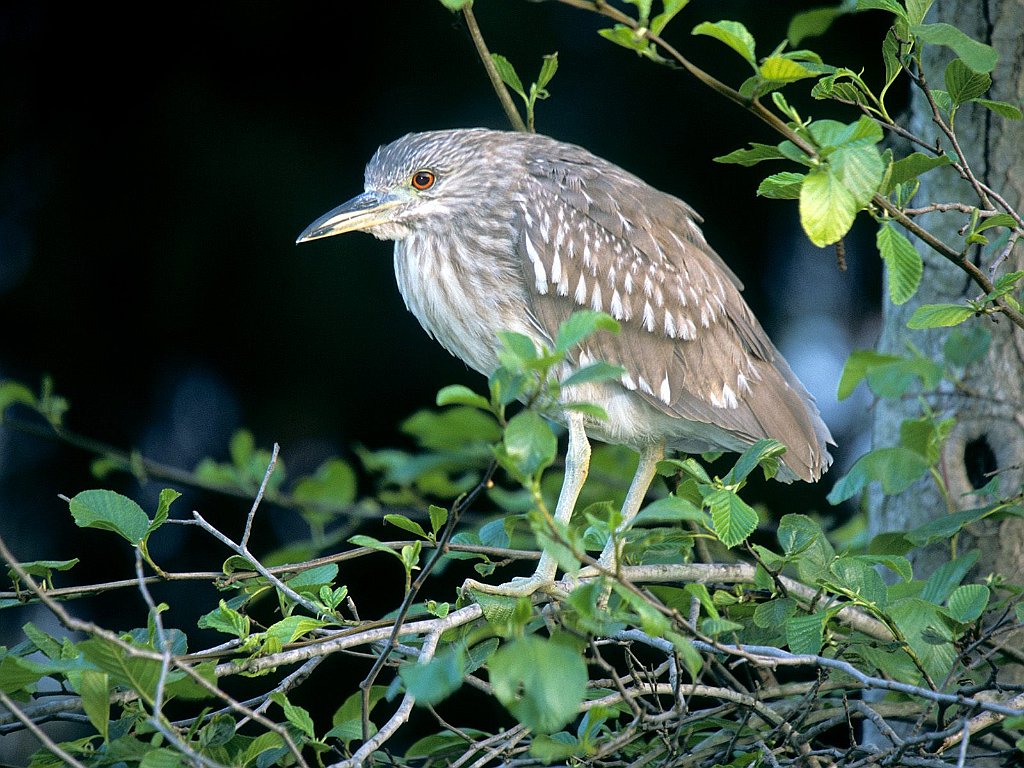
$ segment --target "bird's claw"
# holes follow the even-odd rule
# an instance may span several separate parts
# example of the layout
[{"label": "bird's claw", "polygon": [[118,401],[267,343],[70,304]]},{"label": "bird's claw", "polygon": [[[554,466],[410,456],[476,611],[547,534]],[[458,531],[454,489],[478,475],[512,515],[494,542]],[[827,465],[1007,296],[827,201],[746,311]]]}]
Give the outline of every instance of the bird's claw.
[{"label": "bird's claw", "polygon": [[464,582],[462,587],[463,591],[471,590],[485,594],[506,597],[528,597],[537,592],[548,593],[557,593],[562,591],[557,588],[553,577],[536,573],[529,577],[515,577],[511,581],[497,585],[487,584],[468,579]]}]

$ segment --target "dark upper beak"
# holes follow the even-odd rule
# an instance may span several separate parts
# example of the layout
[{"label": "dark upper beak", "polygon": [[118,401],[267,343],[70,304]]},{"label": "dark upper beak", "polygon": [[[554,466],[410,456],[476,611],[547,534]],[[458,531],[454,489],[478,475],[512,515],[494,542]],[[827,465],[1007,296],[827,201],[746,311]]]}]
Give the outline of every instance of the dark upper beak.
[{"label": "dark upper beak", "polygon": [[296,244],[351,231],[364,230],[391,220],[390,210],[402,202],[391,193],[375,191],[368,191],[350,200],[325,214],[313,222],[297,237]]}]

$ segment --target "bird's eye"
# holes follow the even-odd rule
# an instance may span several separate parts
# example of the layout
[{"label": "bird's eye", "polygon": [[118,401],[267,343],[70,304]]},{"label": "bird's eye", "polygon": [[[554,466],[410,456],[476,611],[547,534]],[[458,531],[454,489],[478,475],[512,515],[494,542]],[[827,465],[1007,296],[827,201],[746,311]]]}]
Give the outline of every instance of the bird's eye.
[{"label": "bird's eye", "polygon": [[412,186],[416,189],[421,191],[426,190],[432,187],[436,180],[435,174],[428,170],[421,170],[414,173],[411,180]]}]

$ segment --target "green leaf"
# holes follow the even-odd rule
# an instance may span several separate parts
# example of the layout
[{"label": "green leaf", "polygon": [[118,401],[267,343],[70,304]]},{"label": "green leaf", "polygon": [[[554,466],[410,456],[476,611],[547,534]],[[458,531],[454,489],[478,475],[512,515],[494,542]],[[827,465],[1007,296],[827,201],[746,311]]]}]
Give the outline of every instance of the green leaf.
[{"label": "green leaf", "polygon": [[[944,680],[949,673],[959,653],[953,644],[952,633],[944,617],[943,611],[937,606],[918,598],[905,598],[889,605],[888,613],[894,625],[898,627],[933,681]],[[911,679],[904,682],[916,682]]]},{"label": "green leaf", "polygon": [[1018,120],[1024,118],[1024,114],[1019,107],[1008,102],[986,99],[976,98],[974,102],[981,105],[1007,119]]},{"label": "green leaf", "polygon": [[332,458],[324,462],[313,475],[299,479],[292,492],[296,501],[300,503],[328,503],[336,505],[347,505],[354,502],[357,492],[357,480],[356,473],[348,463],[340,459]]},{"label": "green leaf", "polygon": [[436,396],[436,406],[463,405],[489,411],[491,406],[486,398],[463,385],[450,385],[441,389]]},{"label": "green leaf", "polygon": [[956,304],[926,304],[918,307],[907,323],[907,327],[913,329],[920,329],[955,326],[964,322],[973,316],[976,312],[971,308]]},{"label": "green leaf", "polygon": [[170,505],[182,495],[178,490],[164,488],[159,494],[158,505],[154,518],[147,531],[147,536],[168,520]]},{"label": "green leaf", "polygon": [[980,618],[987,607],[990,599],[990,590],[986,586],[978,584],[969,584],[957,587],[950,596],[947,605],[947,612],[953,619],[962,623],[970,623]]},{"label": "green leaf", "polygon": [[224,600],[220,600],[218,608],[200,617],[197,624],[200,628],[216,630],[243,639],[249,635],[251,627],[251,622],[249,618],[228,605]]},{"label": "green leaf", "polygon": [[491,53],[491,59],[500,77],[504,83],[506,85],[523,98],[527,98],[523,85],[515,69],[506,57],[496,53]]},{"label": "green leaf", "polygon": [[270,699],[279,705],[282,709],[288,722],[309,738],[315,738],[315,732],[313,720],[307,710],[291,703],[283,692],[278,691],[270,694]]},{"label": "green leaf", "polygon": [[637,515],[633,522],[634,526],[676,522],[681,521],[693,521],[710,528],[711,522],[707,514],[690,501],[674,495],[670,495],[657,500],[646,507]]},{"label": "green leaf", "polygon": [[841,239],[849,230],[860,207],[852,194],[827,165],[813,169],[807,174],[801,187],[799,208],[802,227],[812,243],[820,247],[832,244]]},{"label": "green leaf", "polygon": [[574,718],[585,694],[588,677],[586,664],[579,650],[557,638],[544,639],[534,634],[510,642],[497,650],[492,657],[489,672],[495,696],[520,723],[538,733],[552,733],[562,728]]},{"label": "green leaf", "polygon": [[764,59],[759,68],[759,74],[766,80],[781,83],[788,83],[815,76],[817,74],[801,64],[783,56],[773,55]]},{"label": "green leaf", "polygon": [[555,351],[560,352],[567,352],[596,332],[603,331],[618,333],[620,329],[620,323],[606,313],[590,310],[578,310],[560,325],[555,341]]},{"label": "green leaf", "polygon": [[751,143],[751,149],[738,149],[726,155],[713,158],[715,162],[737,164],[748,167],[766,160],[787,159],[777,146],[758,143]]},{"label": "green leaf", "polygon": [[890,223],[885,223],[879,229],[876,235],[876,244],[887,269],[887,279],[890,298],[893,304],[900,305],[906,302],[917,292],[923,273],[923,260],[909,240]]},{"label": "green leaf", "polygon": [[855,595],[867,603],[872,604],[880,608],[885,606],[887,601],[887,587],[881,576],[872,566],[869,562],[856,557],[846,556],[836,559],[830,566],[830,570],[835,577],[837,585],[843,588],[845,593]]},{"label": "green leaf", "polygon": [[557,71],[558,65],[557,53],[544,56],[542,66],[536,82],[538,90],[542,90],[550,83]]},{"label": "green leaf", "polygon": [[949,332],[943,346],[943,356],[947,363],[953,366],[964,368],[984,358],[988,353],[991,342],[991,333],[985,328],[973,324],[962,328],[955,328]]},{"label": "green leaf", "polygon": [[103,738],[105,742],[109,740],[110,703],[111,689],[109,675],[105,672],[87,669],[82,671],[79,688],[83,708],[90,722]]},{"label": "green leaf", "polygon": [[852,196],[856,210],[864,208],[878,190],[884,177],[886,166],[876,146],[855,139],[850,144],[838,148],[829,156],[829,164],[833,172]]},{"label": "green leaf", "polygon": [[430,537],[420,524],[403,515],[395,514],[386,514],[383,519],[389,523],[408,532],[426,539]]},{"label": "green leaf", "polygon": [[431,504],[428,510],[432,532],[436,535],[440,533],[447,521],[449,513],[447,509]]},{"label": "green leaf", "polygon": [[850,12],[852,3],[844,2],[832,7],[821,7],[797,13],[790,20],[787,31],[787,38],[792,46],[798,45],[804,39],[824,34],[832,25],[835,19]]},{"label": "green leaf", "polygon": [[946,88],[955,105],[963,104],[983,95],[991,87],[991,77],[983,72],[977,72],[965,64],[960,58],[952,60],[947,66],[944,75]]},{"label": "green leaf", "polygon": [[663,5],[664,11],[654,17],[651,21],[650,26],[651,32],[655,35],[660,35],[665,27],[671,19],[688,5],[689,0],[664,0]]},{"label": "green leaf", "polygon": [[758,605],[754,612],[753,617],[754,624],[763,629],[775,629],[784,625],[787,620],[795,614],[798,607],[797,603],[793,598],[785,597],[767,601]]},{"label": "green leaf", "polygon": [[522,477],[530,477],[549,466],[554,460],[557,450],[557,440],[548,423],[534,411],[523,411],[512,418],[507,424],[503,441],[504,455]]},{"label": "green leaf", "polygon": [[471,7],[473,3],[473,0],[439,0],[444,7],[453,12],[458,12],[467,7]]},{"label": "green leaf", "polygon": [[161,664],[157,660],[132,656],[118,644],[100,637],[94,637],[77,643],[77,647],[86,659],[102,670],[109,673],[112,683],[127,686],[138,693],[149,704],[153,703],[157,683],[161,673]]},{"label": "green leaf", "polygon": [[874,9],[887,11],[906,21],[907,17],[906,12],[898,0],[857,0],[857,11],[871,10]]},{"label": "green leaf", "polygon": [[284,618],[270,626],[265,633],[267,637],[278,640],[282,646],[294,642],[304,635],[316,629],[326,626],[326,622],[300,615],[292,615]]},{"label": "green leaf", "polygon": [[971,509],[939,516],[903,534],[909,542],[916,546],[925,546],[940,542],[947,542],[960,532],[964,527],[978,521],[989,514],[989,508]]},{"label": "green leaf", "polygon": [[603,361],[597,361],[588,365],[575,370],[560,383],[563,388],[588,383],[611,381],[619,381],[626,370],[621,366],[613,365]]},{"label": "green leaf", "polygon": [[414,437],[423,448],[442,451],[463,449],[469,446],[496,442],[500,437],[502,431],[492,416],[474,408],[463,406],[454,406],[440,412],[426,411],[419,411],[401,424],[402,431]]},{"label": "green leaf", "polygon": [[885,495],[893,495],[901,493],[926,474],[930,465],[926,459],[914,451],[900,447],[888,447],[871,451],[858,459],[848,473],[837,481],[827,498],[831,504],[836,505],[858,494],[871,482],[879,482]]},{"label": "green leaf", "polygon": [[886,354],[869,349],[854,349],[846,360],[846,364],[843,368],[843,373],[839,381],[839,388],[836,394],[837,399],[844,400],[851,395],[859,383],[864,380],[870,370],[884,364],[890,364],[904,359],[893,354]]},{"label": "green leaf", "polygon": [[113,491],[98,489],[80,492],[70,500],[69,507],[77,526],[114,531],[134,545],[138,544],[145,538],[150,526],[150,521],[139,505],[131,499]]},{"label": "green leaf", "polygon": [[824,629],[829,617],[828,612],[820,612],[808,615],[793,616],[785,622],[785,629],[786,641],[791,653],[798,654],[818,654],[824,642]]},{"label": "green leaf", "polygon": [[948,599],[975,565],[980,557],[980,551],[975,549],[938,566],[925,583],[920,594],[920,599],[936,605],[941,605]]},{"label": "green leaf", "polygon": [[757,67],[755,57],[755,41],[753,37],[743,24],[733,21],[721,21],[717,22],[703,22],[694,27],[691,34],[698,35],[706,35],[714,38],[724,43],[742,56],[756,71]]},{"label": "green leaf", "polygon": [[406,687],[407,691],[415,697],[418,704],[425,706],[432,706],[439,703],[461,687],[465,674],[465,653],[460,645],[452,645],[444,648],[432,659],[424,664],[414,662],[403,664],[399,670],[399,674]]},{"label": "green leaf", "polygon": [[461,727],[458,734],[448,729],[422,738],[414,742],[405,752],[406,761],[422,758],[428,758],[441,761],[443,765],[451,764],[443,758],[454,758],[466,751],[466,736],[475,739],[483,739],[491,735],[478,729]]},{"label": "green leaf", "polygon": [[947,155],[931,156],[918,152],[914,152],[906,157],[894,162],[891,167],[887,187],[887,192],[895,189],[896,185],[905,183],[934,168],[950,164],[951,158]]},{"label": "green leaf", "polygon": [[946,23],[911,25],[910,32],[926,43],[948,47],[956,53],[970,69],[980,73],[987,73],[993,70],[998,60],[998,53],[993,47],[979,42],[971,38],[958,28]]},{"label": "green leaf", "polygon": [[[746,479],[758,466],[765,462],[766,469],[778,471],[778,457],[785,453],[786,449],[781,443],[773,439],[763,439],[746,448],[725,478],[725,484],[734,484]],[[773,471],[770,476],[775,476]]]},{"label": "green leaf", "polygon": [[756,511],[747,504],[733,491],[726,489],[716,489],[705,497],[705,503],[710,510],[714,531],[724,546],[731,548],[743,542],[757,528],[758,518]]},{"label": "green leaf", "polygon": [[32,408],[36,408],[38,403],[37,398],[29,388],[17,382],[3,379],[0,383],[0,421],[2,421],[3,415],[6,409],[14,404],[22,404]]},{"label": "green leaf", "polygon": [[805,174],[794,172],[780,172],[765,178],[758,187],[756,195],[772,199],[799,199],[802,185],[805,178]]},{"label": "green leaf", "polygon": [[181,753],[169,748],[158,748],[147,751],[143,756],[139,763],[139,768],[179,768],[184,765]]}]

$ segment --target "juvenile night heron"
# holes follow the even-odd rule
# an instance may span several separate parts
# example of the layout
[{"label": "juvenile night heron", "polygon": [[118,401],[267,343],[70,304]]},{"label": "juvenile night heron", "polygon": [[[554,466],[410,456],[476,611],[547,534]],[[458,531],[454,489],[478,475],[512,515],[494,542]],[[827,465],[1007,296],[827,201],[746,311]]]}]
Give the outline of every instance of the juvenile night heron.
[{"label": "juvenile night heron", "polygon": [[[641,460],[622,509],[623,528],[636,516],[666,448],[688,452],[739,451],[768,436],[787,446],[779,479],[817,481],[830,464],[831,435],[808,394],[741,297],[742,284],[706,242],[694,211],[679,199],[654,189],[637,177],[579,147],[534,134],[473,129],[411,133],[379,149],[365,168],[365,192],[314,221],[296,240],[303,242],[358,229],[395,242],[394,264],[398,286],[406,304],[430,336],[476,371],[489,376],[498,366],[498,330],[514,330],[551,349],[559,325],[581,307],[605,311],[621,322],[621,332],[595,334],[571,354],[574,367],[600,359],[624,367],[621,380],[566,388],[563,399],[600,404],[608,413],[607,421],[588,420],[577,411],[564,412],[569,439],[565,477],[554,518],[568,523],[587,473],[590,454],[588,436],[638,449]],[[494,590],[522,595],[552,582],[557,571],[554,559],[546,553],[531,580]],[[600,561],[613,568],[618,555],[609,544]]]}]

